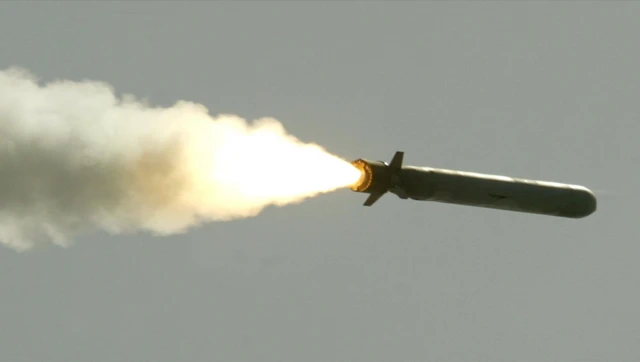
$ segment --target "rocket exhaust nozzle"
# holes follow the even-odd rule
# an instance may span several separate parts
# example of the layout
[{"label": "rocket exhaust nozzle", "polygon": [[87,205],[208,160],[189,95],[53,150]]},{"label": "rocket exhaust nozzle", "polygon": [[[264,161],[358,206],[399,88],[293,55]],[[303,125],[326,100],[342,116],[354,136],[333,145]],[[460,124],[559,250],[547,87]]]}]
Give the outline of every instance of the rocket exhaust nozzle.
[{"label": "rocket exhaust nozzle", "polygon": [[363,205],[370,206],[374,203],[394,186],[394,180],[396,175],[400,170],[402,166],[403,156],[404,152],[397,151],[389,164],[382,161],[372,161],[361,159],[356,160],[352,162],[353,166],[360,170],[361,176],[357,182],[350,186],[350,189],[356,192],[369,193],[370,195]]}]

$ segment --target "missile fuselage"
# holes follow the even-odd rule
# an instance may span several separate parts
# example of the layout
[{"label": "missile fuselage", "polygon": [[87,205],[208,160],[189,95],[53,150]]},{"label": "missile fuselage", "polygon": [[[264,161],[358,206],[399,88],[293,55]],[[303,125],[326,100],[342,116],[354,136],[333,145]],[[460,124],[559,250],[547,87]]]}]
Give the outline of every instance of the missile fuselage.
[{"label": "missile fuselage", "polygon": [[582,218],[594,212],[596,208],[596,199],[590,190],[582,186],[509,177],[426,167],[401,166],[403,154],[399,151],[390,164],[380,161],[374,161],[359,159],[351,163],[362,172],[360,180],[350,187],[353,191],[371,194],[364,205],[370,206],[386,192],[390,192],[403,199],[438,202],[555,216],[573,218]]}]

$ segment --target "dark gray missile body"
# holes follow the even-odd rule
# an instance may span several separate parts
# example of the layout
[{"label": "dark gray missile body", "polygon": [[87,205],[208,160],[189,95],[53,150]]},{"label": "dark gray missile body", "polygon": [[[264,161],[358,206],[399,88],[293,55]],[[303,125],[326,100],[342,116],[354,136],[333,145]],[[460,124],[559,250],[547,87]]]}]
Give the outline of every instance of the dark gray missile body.
[{"label": "dark gray missile body", "polygon": [[548,215],[572,218],[581,218],[589,215],[596,210],[596,199],[590,190],[581,186],[474,173],[424,167],[402,166],[403,152],[396,152],[390,164],[380,161],[371,161],[360,159],[351,163],[363,172],[357,183],[350,187],[353,191],[371,194],[363,204],[368,207],[378,200],[387,191],[395,194],[403,199],[409,199],[431,201]]}]

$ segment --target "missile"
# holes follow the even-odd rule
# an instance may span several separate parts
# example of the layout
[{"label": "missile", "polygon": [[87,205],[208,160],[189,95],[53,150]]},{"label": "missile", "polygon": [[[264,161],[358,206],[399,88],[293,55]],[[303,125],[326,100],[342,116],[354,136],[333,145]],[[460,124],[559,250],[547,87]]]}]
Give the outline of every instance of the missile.
[{"label": "missile", "polygon": [[404,152],[397,151],[390,163],[360,159],[350,162],[362,172],[359,180],[349,187],[352,191],[370,194],[364,203],[364,206],[371,206],[388,191],[400,198],[480,207],[554,216],[572,218],[583,218],[593,213],[596,209],[596,198],[590,190],[582,186],[493,175],[416,166],[402,166]]}]

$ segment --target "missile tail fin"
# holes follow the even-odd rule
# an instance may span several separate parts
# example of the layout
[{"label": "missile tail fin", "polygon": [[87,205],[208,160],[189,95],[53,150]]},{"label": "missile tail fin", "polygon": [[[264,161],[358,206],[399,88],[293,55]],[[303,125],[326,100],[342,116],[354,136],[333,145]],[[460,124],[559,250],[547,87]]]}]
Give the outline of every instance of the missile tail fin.
[{"label": "missile tail fin", "polygon": [[389,165],[390,169],[394,171],[400,170],[401,166],[402,167],[404,152],[400,151],[397,151],[394,155]]},{"label": "missile tail fin", "polygon": [[370,206],[374,204],[379,198],[383,196],[384,193],[372,193],[366,200],[363,206]]}]

